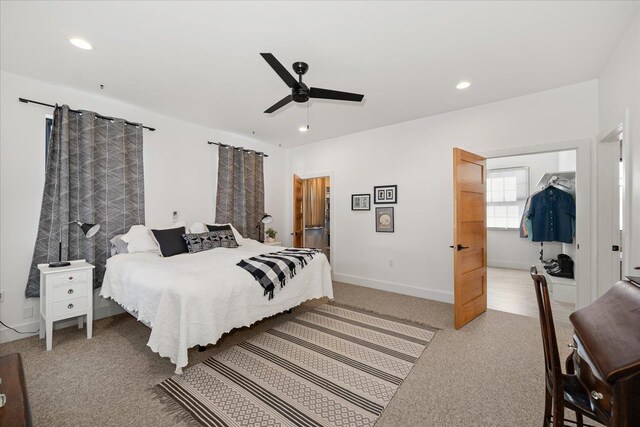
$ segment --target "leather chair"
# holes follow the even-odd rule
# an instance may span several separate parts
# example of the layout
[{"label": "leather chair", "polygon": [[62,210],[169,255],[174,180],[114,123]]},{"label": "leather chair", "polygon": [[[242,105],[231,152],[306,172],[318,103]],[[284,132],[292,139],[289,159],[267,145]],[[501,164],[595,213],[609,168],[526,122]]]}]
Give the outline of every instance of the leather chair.
[{"label": "leather chair", "polygon": [[[588,425],[583,424],[583,415],[607,426],[607,421],[600,418],[596,413],[589,399],[587,392],[574,374],[574,368],[572,354],[566,359],[566,374],[562,373],[549,294],[545,276],[538,274],[536,267],[532,266],[530,271],[534,284],[538,306],[544,351],[545,365],[545,405],[543,427],[559,427],[565,425],[564,413],[566,408],[574,411],[576,415],[576,424],[580,427]],[[567,422],[575,423],[568,419]]]}]

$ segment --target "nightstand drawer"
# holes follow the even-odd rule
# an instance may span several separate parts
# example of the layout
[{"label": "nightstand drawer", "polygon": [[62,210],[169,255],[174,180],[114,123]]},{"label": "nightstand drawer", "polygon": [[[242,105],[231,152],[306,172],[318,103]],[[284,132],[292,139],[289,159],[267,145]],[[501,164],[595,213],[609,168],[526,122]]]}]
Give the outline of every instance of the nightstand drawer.
[{"label": "nightstand drawer", "polygon": [[63,317],[71,317],[85,312],[87,307],[87,300],[86,296],[81,298],[69,299],[65,301],[54,302],[52,311],[54,319]]},{"label": "nightstand drawer", "polygon": [[58,273],[50,275],[50,279],[53,286],[63,286],[69,284],[81,282],[86,282],[88,277],[88,273],[85,269],[85,271],[75,271]]},{"label": "nightstand drawer", "polygon": [[73,283],[63,286],[58,286],[53,288],[53,302],[70,300],[73,299],[86,296],[87,290],[87,283]]}]

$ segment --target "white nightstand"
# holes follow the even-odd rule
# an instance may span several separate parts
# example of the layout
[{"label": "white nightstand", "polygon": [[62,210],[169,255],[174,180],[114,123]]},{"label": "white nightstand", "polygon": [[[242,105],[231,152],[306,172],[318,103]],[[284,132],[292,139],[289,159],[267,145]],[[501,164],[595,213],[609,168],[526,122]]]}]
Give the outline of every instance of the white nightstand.
[{"label": "white nightstand", "polygon": [[266,242],[265,240],[264,244],[270,246],[283,246],[283,243],[281,242]]},{"label": "white nightstand", "polygon": [[40,339],[46,337],[46,345],[47,351],[51,350],[52,344],[53,322],[70,318],[78,317],[78,327],[82,329],[84,316],[86,316],[88,339],[92,337],[93,303],[93,271],[95,267],[84,260],[71,261],[71,265],[63,267],[52,268],[45,264],[39,264],[40,276]]}]

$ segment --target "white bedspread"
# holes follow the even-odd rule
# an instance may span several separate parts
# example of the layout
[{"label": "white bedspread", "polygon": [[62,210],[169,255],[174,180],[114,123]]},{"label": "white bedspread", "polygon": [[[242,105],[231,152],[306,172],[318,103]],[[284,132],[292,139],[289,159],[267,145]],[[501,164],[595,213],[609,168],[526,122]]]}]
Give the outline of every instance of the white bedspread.
[{"label": "white bedspread", "polygon": [[106,271],[100,295],[106,298],[111,298],[130,312],[135,312],[138,319],[152,328],[148,346],[163,357],[168,357],[175,364],[177,374],[188,362],[187,349],[196,345],[216,343],[223,334],[235,328],[244,327],[298,305],[306,300],[323,297],[333,298],[333,292],[329,264],[324,254],[319,254],[303,269],[281,289],[277,285],[273,300],[269,300],[260,285],[251,274],[235,264],[242,259],[269,252],[275,252],[284,248],[264,245],[247,239],[244,244],[234,249],[218,248],[194,254],[182,254],[167,258],[150,253],[121,254],[108,259]]}]

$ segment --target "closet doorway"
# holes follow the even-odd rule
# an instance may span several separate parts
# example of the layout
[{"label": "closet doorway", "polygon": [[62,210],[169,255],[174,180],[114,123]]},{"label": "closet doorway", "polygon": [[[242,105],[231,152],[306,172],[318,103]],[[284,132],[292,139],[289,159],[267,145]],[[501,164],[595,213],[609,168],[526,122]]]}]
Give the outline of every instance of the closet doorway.
[{"label": "closet doorway", "polygon": [[[575,310],[577,290],[575,276],[577,268],[575,232],[576,226],[576,192],[577,154],[576,149],[487,159],[487,308],[534,317],[538,317],[538,308],[534,289],[529,271],[534,264],[538,271],[547,277],[555,321],[568,323],[568,316]],[[547,216],[554,215],[555,221],[534,221],[543,214],[541,197],[557,197],[562,197],[562,218],[552,213],[552,209],[544,211]],[[535,212],[533,218],[527,219],[527,208]]]},{"label": "closet doorway", "polygon": [[293,235],[294,246],[299,247],[314,248],[321,249],[331,263],[331,176],[315,176],[302,178],[294,175],[294,191],[293,198],[294,202]]}]

